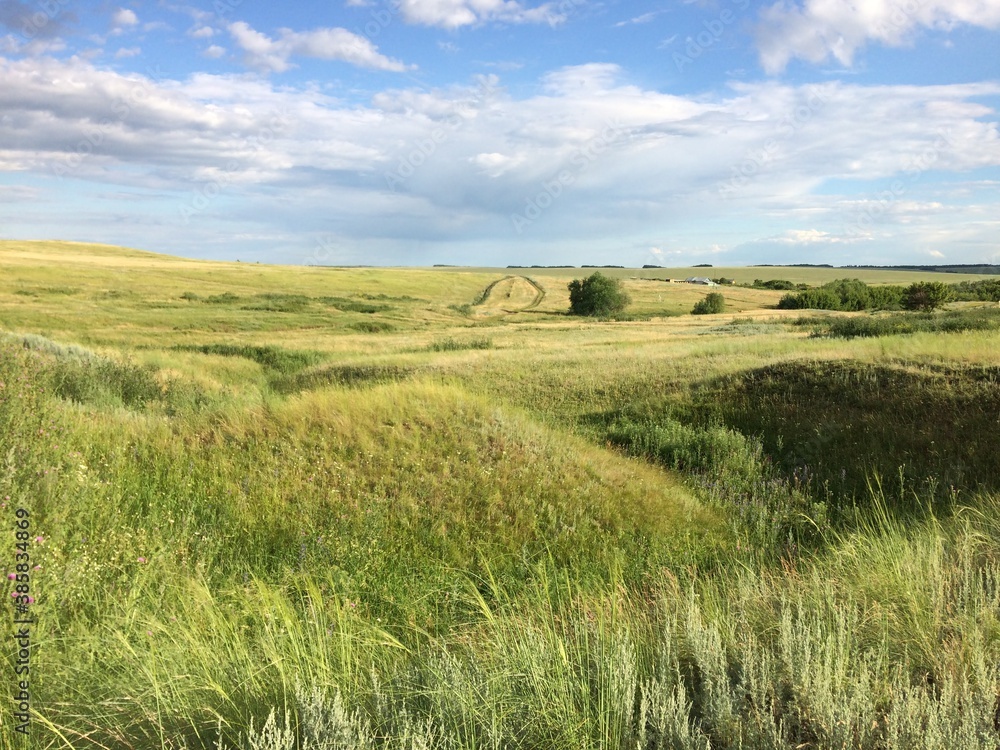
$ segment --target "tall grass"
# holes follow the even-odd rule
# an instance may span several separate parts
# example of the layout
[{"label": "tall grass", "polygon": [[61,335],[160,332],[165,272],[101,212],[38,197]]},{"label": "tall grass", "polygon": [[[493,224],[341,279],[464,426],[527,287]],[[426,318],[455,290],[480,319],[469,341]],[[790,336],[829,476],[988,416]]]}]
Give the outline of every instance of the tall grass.
[{"label": "tall grass", "polygon": [[[33,746],[44,748],[283,748],[642,748],[996,748],[1000,684],[1000,531],[994,442],[997,396],[993,333],[931,334],[852,341],[804,337],[773,324],[753,337],[705,336],[697,321],[580,324],[552,316],[529,326],[514,317],[491,328],[493,354],[451,354],[475,340],[448,305],[469,300],[491,276],[365,270],[272,270],[266,296],[247,269],[214,268],[175,280],[134,275],[132,294],[107,303],[112,276],[84,270],[51,309],[40,294],[4,318],[47,337],[25,335],[0,346],[0,509],[7,529],[18,504],[32,512],[33,612]],[[330,333],[328,321],[368,315],[365,299],[393,301],[395,336]],[[15,746],[7,703],[0,712],[0,749]],[[78,303],[99,308],[85,326],[70,318]],[[66,282],[50,269],[31,288]],[[162,310],[142,306],[162,286]],[[12,673],[11,652],[5,649],[0,672]]]}]

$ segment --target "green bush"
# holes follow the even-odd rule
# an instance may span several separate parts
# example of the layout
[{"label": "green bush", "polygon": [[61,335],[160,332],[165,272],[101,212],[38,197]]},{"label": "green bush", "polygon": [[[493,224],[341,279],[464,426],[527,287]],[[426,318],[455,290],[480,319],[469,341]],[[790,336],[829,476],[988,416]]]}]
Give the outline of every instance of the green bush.
[{"label": "green bush", "polygon": [[231,357],[238,357],[252,360],[267,369],[280,374],[289,374],[321,362],[323,358],[319,353],[307,351],[287,350],[276,346],[264,345],[252,345],[209,344],[205,345],[182,345],[174,348],[183,351],[192,351],[204,354]]},{"label": "green bush", "polygon": [[785,295],[778,303],[778,309],[819,309],[843,311],[855,311],[885,309],[897,309],[901,306],[904,291],[902,287],[889,285],[879,286],[871,286],[857,279],[840,279],[828,283],[819,288],[806,290],[796,294]]},{"label": "green bush", "polygon": [[231,304],[239,301],[240,297],[230,292],[217,295],[212,295],[206,298],[205,301],[210,304]]},{"label": "green bush", "polygon": [[695,304],[692,310],[692,314],[697,315],[722,313],[725,308],[725,299],[722,294],[713,292],[709,294],[701,300]]},{"label": "green bush", "polygon": [[783,291],[794,290],[798,288],[797,285],[790,281],[779,279],[767,280],[755,279],[752,285],[753,288],[760,289],[766,289]]},{"label": "green bush", "polygon": [[242,307],[243,310],[293,313],[305,310],[311,302],[306,295],[271,293],[269,294],[256,294],[253,302]]},{"label": "green bush", "polygon": [[348,327],[355,330],[365,333],[379,333],[393,331],[395,327],[391,324],[383,321],[375,320],[366,320],[350,324]]},{"label": "green bush", "polygon": [[366,303],[341,297],[322,297],[318,300],[324,304],[337,308],[342,312],[356,312],[366,314],[373,314],[381,312],[391,311],[394,308],[390,305]]},{"label": "green bush", "polygon": [[932,311],[942,306],[951,299],[951,290],[943,282],[916,282],[906,289],[903,298],[903,306],[909,310]]},{"label": "green bush", "polygon": [[582,280],[573,280],[568,286],[570,293],[570,313],[574,315],[593,316],[610,316],[621,312],[630,304],[631,299],[624,290],[620,280],[610,278],[598,272]]},{"label": "green bush", "polygon": [[434,342],[427,348],[431,351],[440,352],[470,350],[485,350],[493,348],[493,341],[489,338],[484,337],[466,340],[458,340],[450,338],[440,341]]},{"label": "green bush", "polygon": [[886,317],[854,317],[842,318],[832,321],[816,321],[826,328],[820,327],[814,333],[815,337],[825,335],[844,338],[865,337],[873,337],[922,332],[938,332],[957,333],[966,331],[995,330],[1000,327],[1000,319],[994,314],[995,310],[963,310],[934,315],[915,315],[911,313],[899,313]]},{"label": "green bush", "polygon": [[981,281],[969,282],[962,282],[952,285],[952,291],[954,299],[964,301],[983,301],[1000,302],[1000,279],[986,279]]}]

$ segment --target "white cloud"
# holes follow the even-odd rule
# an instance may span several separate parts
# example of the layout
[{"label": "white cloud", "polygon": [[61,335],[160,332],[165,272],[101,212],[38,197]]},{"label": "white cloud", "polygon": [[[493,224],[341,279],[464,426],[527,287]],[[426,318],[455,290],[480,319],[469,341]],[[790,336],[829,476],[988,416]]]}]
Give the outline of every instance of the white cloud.
[{"label": "white cloud", "polygon": [[141,47],[132,47],[130,48],[120,48],[115,54],[115,59],[123,59],[135,57],[141,54]]},{"label": "white cloud", "polygon": [[567,16],[557,8],[556,3],[550,2],[528,9],[515,0],[400,0],[398,8],[404,19],[409,23],[453,29],[493,21],[513,23],[546,23],[553,25],[563,22]]},{"label": "white cloud", "polygon": [[192,38],[201,39],[207,39],[213,37],[216,31],[210,26],[198,26],[189,31],[188,33]]},{"label": "white cloud", "polygon": [[617,28],[623,27],[629,25],[636,25],[649,23],[665,11],[658,11],[648,12],[632,18],[628,20],[615,23],[614,26]]},{"label": "white cloud", "polygon": [[245,22],[239,21],[229,25],[228,29],[236,44],[244,51],[246,64],[255,69],[272,72],[283,72],[294,66],[289,59],[294,56],[300,56],[324,60],[338,60],[362,67],[393,72],[403,72],[414,67],[380,54],[375,46],[368,39],[341,28],[322,28],[307,32],[294,32],[288,29],[279,30],[280,38],[273,39],[253,29]]},{"label": "white cloud", "polygon": [[135,12],[129,9],[122,8],[116,11],[113,16],[112,19],[114,26],[121,28],[122,27],[131,27],[137,25],[139,21]]},{"label": "white cloud", "polygon": [[0,54],[11,55],[22,55],[30,57],[37,57],[63,51],[67,46],[61,38],[36,38],[26,42],[21,35],[8,34],[0,38]]},{"label": "white cloud", "polygon": [[778,73],[795,57],[816,64],[834,57],[841,65],[850,66],[857,51],[870,41],[898,47],[911,40],[915,31],[922,28],[949,30],[963,24],[993,29],[1000,28],[1000,0],[862,0],[802,0],[801,6],[794,0],[781,0],[762,10],[755,34],[762,65],[768,73]]},{"label": "white cloud", "polygon": [[476,166],[485,174],[494,178],[498,177],[516,167],[523,161],[523,157],[512,157],[499,153],[494,152],[490,153],[480,153],[468,160]]},{"label": "white cloud", "polygon": [[853,241],[849,238],[846,238],[834,235],[826,231],[814,229],[806,230],[786,230],[783,234],[768,238],[766,241],[782,244],[797,245],[830,244],[834,244]]},{"label": "white cloud", "polygon": [[[721,234],[733,217],[750,217],[773,247],[849,247],[844,238],[876,244],[896,232],[913,239],[914,253],[950,241],[975,244],[996,233],[1000,197],[994,184],[977,185],[960,177],[1000,165],[999,113],[984,103],[1000,95],[999,83],[916,86],[740,84],[721,94],[680,96],[630,85],[616,66],[594,64],[553,71],[534,96],[513,98],[493,76],[476,85],[431,90],[405,89],[381,92],[366,104],[345,104],[312,88],[277,86],[257,77],[199,74],[184,80],[159,80],[102,69],[81,60],[0,60],[0,171],[31,172],[41,180],[67,169],[80,181],[159,191],[183,199],[212,180],[226,186],[228,219],[271,231],[335,220],[347,236],[368,242],[465,241],[485,237],[515,238],[510,217],[548,190],[551,207],[526,231],[529,241],[630,244],[648,258],[648,248],[737,244],[719,237],[683,241],[684,227],[700,222]],[[753,158],[754,172],[729,196],[721,196],[719,187]],[[869,216],[864,233],[847,234],[842,229],[860,216]],[[863,184],[840,192],[816,189],[838,181]],[[947,180],[953,174],[960,191],[948,194]]]},{"label": "white cloud", "polygon": [[225,48],[218,45],[211,45],[201,53],[206,57],[212,59],[218,59],[224,56],[226,52]]}]

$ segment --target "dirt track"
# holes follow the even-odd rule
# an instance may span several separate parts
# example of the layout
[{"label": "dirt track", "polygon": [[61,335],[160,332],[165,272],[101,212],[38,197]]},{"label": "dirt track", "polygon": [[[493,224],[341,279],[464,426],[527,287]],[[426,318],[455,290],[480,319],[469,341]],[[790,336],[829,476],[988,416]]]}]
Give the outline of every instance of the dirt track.
[{"label": "dirt track", "polygon": [[485,298],[477,307],[477,315],[487,315],[510,314],[535,308],[544,300],[545,292],[541,287],[529,278],[522,276],[507,276],[493,283],[487,288]]}]

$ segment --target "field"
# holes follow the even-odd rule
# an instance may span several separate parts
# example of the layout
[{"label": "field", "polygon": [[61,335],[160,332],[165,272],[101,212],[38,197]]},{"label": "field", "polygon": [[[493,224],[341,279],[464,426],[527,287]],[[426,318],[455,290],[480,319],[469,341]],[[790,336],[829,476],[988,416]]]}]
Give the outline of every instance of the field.
[{"label": "field", "polygon": [[[635,303],[620,321],[569,317],[566,284],[591,269],[321,268],[196,261],[96,245],[3,241],[0,245],[0,509],[10,542],[0,561],[12,598],[23,574],[31,580],[30,740],[18,736],[17,652],[4,649],[0,748],[451,749],[996,748],[1000,742],[1000,322],[996,304],[963,304],[945,315],[976,314],[983,327],[848,338],[823,334],[830,321],[878,315],[773,309],[783,292],[723,286],[727,313],[689,316],[706,289],[662,280],[697,275],[816,284],[849,275],[876,284],[941,278],[941,274],[801,268],[607,270],[623,280]],[[15,609],[7,605],[5,628],[13,635]],[[31,560],[17,568],[17,542]],[[948,284],[979,277],[947,274]]]}]

